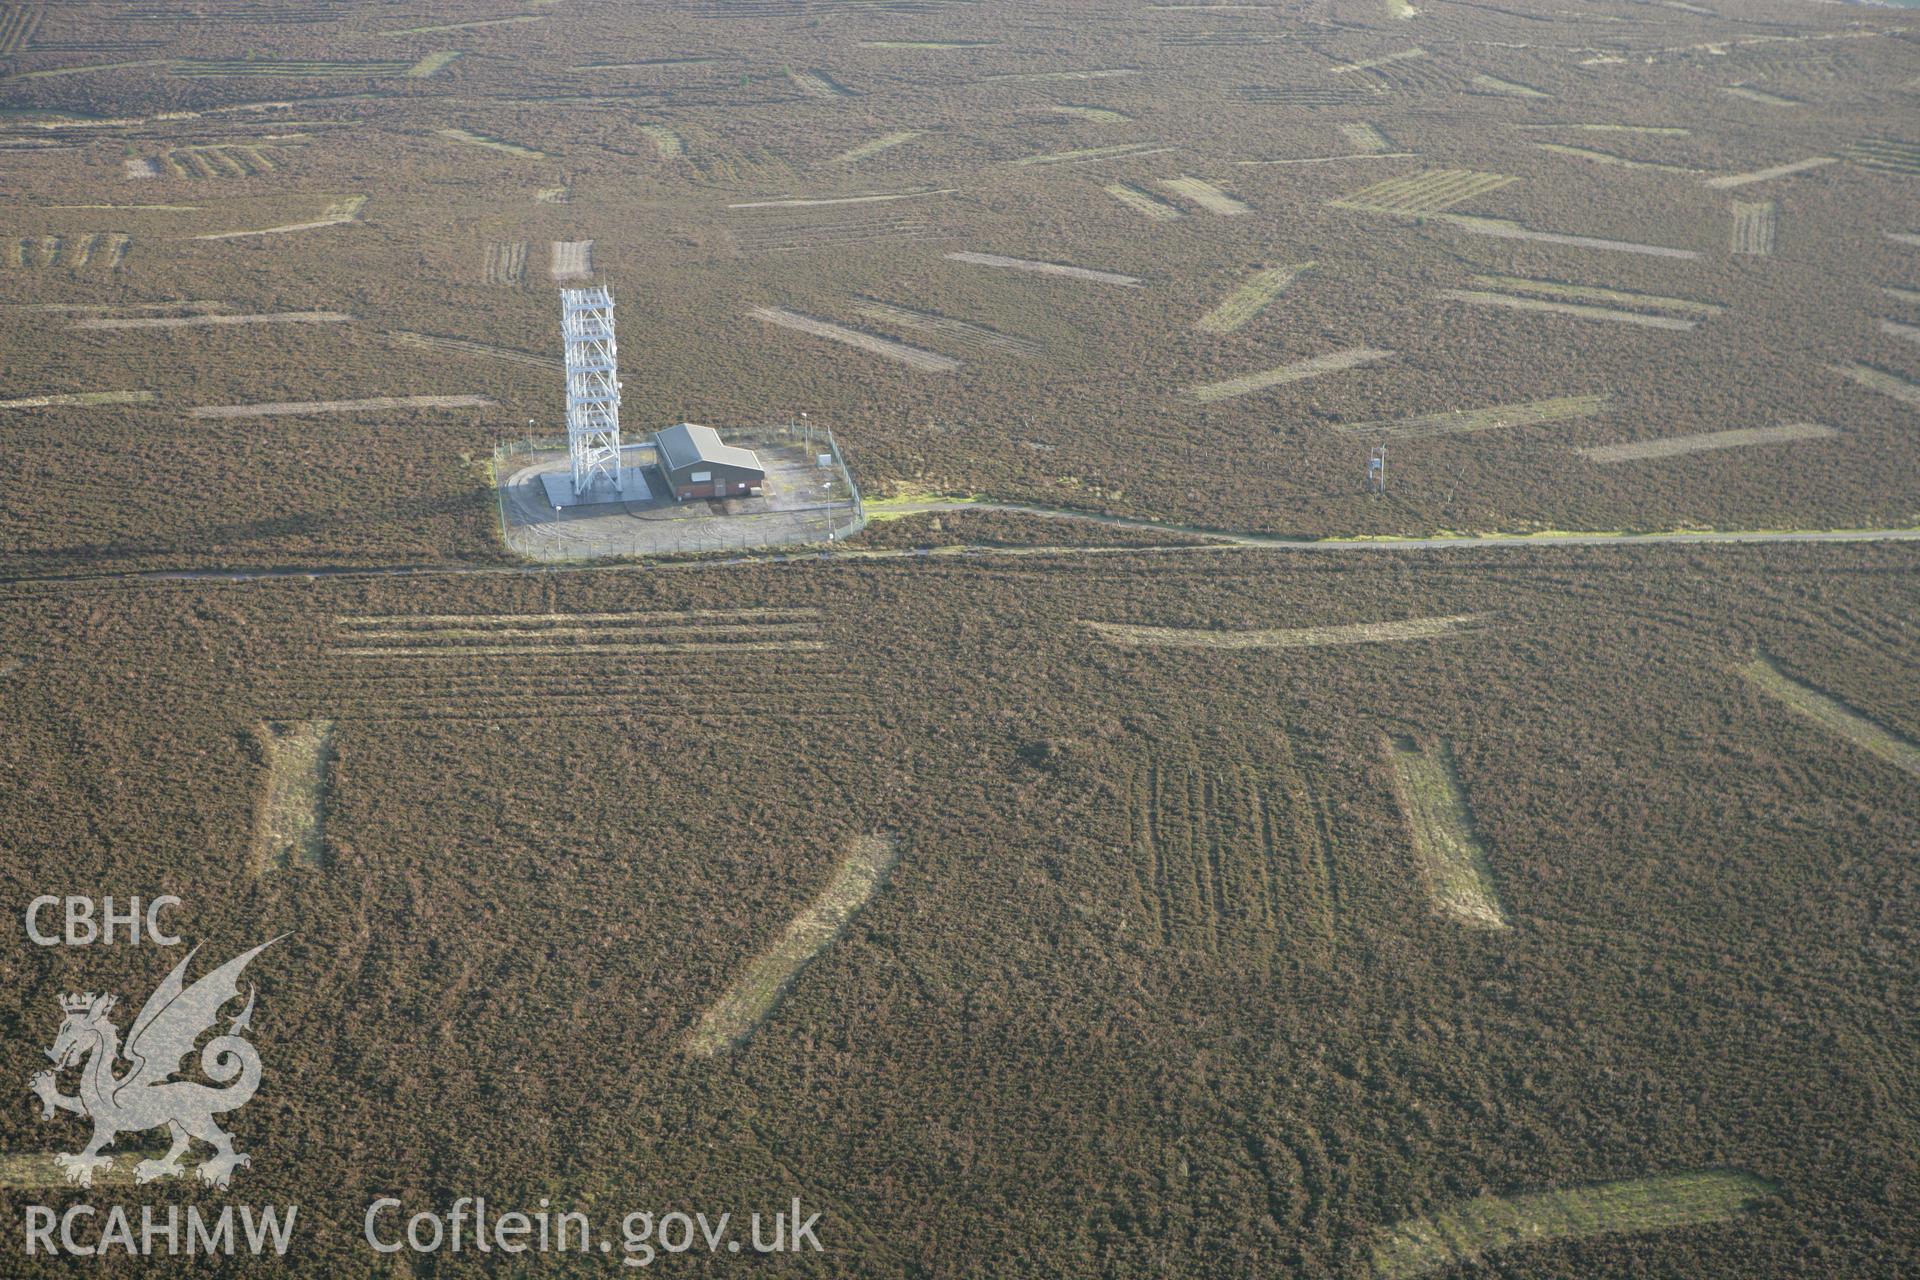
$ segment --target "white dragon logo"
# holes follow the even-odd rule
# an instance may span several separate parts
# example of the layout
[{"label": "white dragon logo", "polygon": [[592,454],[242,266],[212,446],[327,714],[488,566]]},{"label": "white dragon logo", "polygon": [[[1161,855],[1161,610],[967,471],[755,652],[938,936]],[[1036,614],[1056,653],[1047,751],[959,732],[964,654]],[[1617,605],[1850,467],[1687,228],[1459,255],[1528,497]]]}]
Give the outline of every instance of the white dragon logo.
[{"label": "white dragon logo", "polygon": [[279,939],[274,937],[186,987],[183,976],[198,947],[190,951],[147,1000],[131,1027],[124,1051],[129,1069],[115,1075],[122,1052],[118,1027],[106,1017],[117,1001],[114,995],[71,995],[60,998],[66,1018],[48,1055],[60,1070],[82,1066],[78,1096],[60,1095],[54,1071],[40,1071],[29,1083],[42,1102],[42,1120],[52,1119],[57,1108],[91,1118],[96,1128],[83,1152],[55,1156],[70,1183],[88,1188],[96,1171],[111,1169],[114,1158],[100,1153],[120,1136],[166,1126],[173,1144],[163,1158],[142,1160],[134,1172],[140,1184],[184,1173],[180,1160],[195,1137],[215,1147],[215,1154],[194,1171],[202,1182],[225,1189],[236,1167],[250,1163],[250,1157],[235,1153],[231,1136],[215,1124],[212,1116],[239,1108],[255,1095],[261,1076],[260,1056],[242,1035],[249,1028],[255,996],[250,987],[246,1007],[200,1052],[201,1069],[222,1088],[173,1078],[203,1033],[212,1028],[222,1007],[237,996],[239,976],[252,959]]}]

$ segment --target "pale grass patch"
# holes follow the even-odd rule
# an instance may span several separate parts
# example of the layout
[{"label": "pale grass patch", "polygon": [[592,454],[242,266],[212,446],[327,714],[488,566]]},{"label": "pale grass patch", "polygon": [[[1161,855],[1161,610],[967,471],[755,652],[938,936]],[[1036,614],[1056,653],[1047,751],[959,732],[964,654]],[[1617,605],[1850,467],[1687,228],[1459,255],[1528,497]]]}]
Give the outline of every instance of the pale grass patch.
[{"label": "pale grass patch", "polygon": [[1258,270],[1239,284],[1212,310],[1195,322],[1195,328],[1203,332],[1222,335],[1236,331],[1256,318],[1298,277],[1315,266],[1314,261]]},{"label": "pale grass patch", "polygon": [[1728,189],[1796,174],[1837,162],[1837,158],[1830,156],[1816,156],[1802,160],[1751,172],[1721,176],[1705,180],[1705,186],[1715,189]]},{"label": "pale grass patch", "polygon": [[[71,1185],[53,1152],[0,1153],[0,1188],[13,1190],[66,1189]],[[93,1187],[131,1187],[136,1185],[135,1170],[140,1160],[159,1159],[165,1152],[164,1145],[129,1152],[111,1151],[105,1153],[113,1158],[112,1166],[95,1171],[93,1178]],[[193,1165],[182,1165],[190,1170]]]},{"label": "pale grass patch", "polygon": [[1920,776],[1920,746],[1890,732],[1834,698],[1788,676],[1769,658],[1762,656],[1740,669],[1740,674],[1757,688],[1826,731],[1884,760],[1907,773]]},{"label": "pale grass patch", "polygon": [[1795,107],[1803,105],[1797,100],[1747,86],[1724,86],[1723,91],[1731,95],[1766,105],[1785,107]]},{"label": "pale grass patch", "polygon": [[0,401],[0,409],[118,405],[153,402],[156,396],[151,391],[104,391],[100,392],[59,393]]},{"label": "pale grass patch", "polygon": [[1143,287],[1146,282],[1136,277],[1064,264],[1013,258],[976,252],[954,252],[944,255],[948,260],[966,263],[1115,284],[1130,287]]},{"label": "pale grass patch", "polygon": [[1616,304],[1624,307],[1660,311],[1671,311],[1704,317],[1718,315],[1725,309],[1719,304],[1632,291],[1566,284],[1555,281],[1503,275],[1480,275],[1473,278],[1475,284],[1495,287],[1509,292],[1600,304]]},{"label": "pale grass patch", "polygon": [[[372,34],[384,36],[402,36],[453,32],[543,21],[547,15],[518,15],[502,18],[475,20],[442,24],[383,30]],[[428,57],[441,57],[446,55],[436,54]]]},{"label": "pale grass patch", "polygon": [[486,246],[483,273],[484,282],[489,285],[517,285],[523,281],[529,246],[524,242],[490,243]]},{"label": "pale grass patch", "polygon": [[318,218],[309,221],[266,228],[197,235],[195,239],[208,241],[287,233],[322,228],[356,221],[368,199],[365,195],[356,195],[328,202]]},{"label": "pale grass patch", "polygon": [[413,348],[468,355],[494,362],[506,362],[557,372],[564,372],[564,362],[561,358],[496,347],[470,340],[409,331],[388,331],[384,336],[396,345]]},{"label": "pale grass patch", "polygon": [[388,626],[406,624],[428,627],[478,625],[482,624],[516,626],[532,623],[678,623],[711,619],[734,620],[756,619],[778,621],[821,618],[822,610],[809,607],[791,608],[756,607],[739,609],[701,609],[681,611],[631,611],[592,613],[487,614],[410,614],[336,615],[334,621],[342,627]]},{"label": "pale grass patch", "polygon": [[1514,176],[1460,169],[1428,171],[1386,180],[1330,203],[1334,207],[1411,216],[1432,214],[1518,181]]},{"label": "pale grass patch", "polygon": [[1534,124],[1516,123],[1508,126],[1515,129],[1535,131],[1548,131],[1569,130],[1587,132],[1625,133],[1672,137],[1690,136],[1691,130],[1685,127],[1636,125],[1608,122],[1570,122],[1559,124]]},{"label": "pale grass patch", "polygon": [[546,153],[524,146],[456,127],[445,127],[434,130],[438,136],[453,142],[489,149],[522,158],[535,159],[547,159]]},{"label": "pale grass patch", "polygon": [[1509,220],[1468,215],[1440,214],[1441,220],[1472,233],[1501,238],[1532,241],[1615,252],[1621,252],[1689,260],[1699,258],[1697,251],[1531,229]]},{"label": "pale grass patch", "polygon": [[1004,83],[1091,80],[1134,76],[1142,74],[1138,69],[1126,68],[1106,68],[1074,71],[1038,72],[998,74],[982,78],[978,83]]},{"label": "pale grass patch", "polygon": [[771,1013],[802,969],[842,933],[855,914],[869,901],[898,859],[897,839],[889,835],[868,835],[855,838],[830,880],[813,902],[791,921],[771,947],[753,960],[740,976],[701,1017],[683,1040],[683,1051],[694,1057],[714,1056],[742,1043]]},{"label": "pale grass patch", "polygon": [[1842,148],[1843,155],[1854,163],[1867,168],[1909,176],[1920,174],[1920,144],[1876,136],[1849,144]]},{"label": "pale grass patch", "polygon": [[1160,180],[1159,185],[1174,193],[1185,197],[1209,212],[1226,217],[1242,216],[1252,212],[1251,207],[1206,180],[1183,175],[1178,177]]},{"label": "pale grass patch", "polygon": [[832,163],[845,164],[856,163],[871,156],[915,140],[925,134],[925,130],[899,130],[882,135],[859,144],[833,157]]},{"label": "pale grass patch", "polygon": [[1285,649],[1424,640],[1476,633],[1487,614],[1461,614],[1367,623],[1340,624],[1280,629],[1226,630],[1158,627],[1087,620],[1085,624],[1103,639],[1123,647],[1142,648],[1244,649]]},{"label": "pale grass patch", "polygon": [[29,47],[42,13],[40,6],[23,4],[0,5],[0,56],[11,55]]},{"label": "pale grass patch", "polygon": [[1773,251],[1777,228],[1777,205],[1769,200],[1757,202],[1735,201],[1732,206],[1732,227],[1730,237],[1730,253],[1768,257]]},{"label": "pale grass patch", "polygon": [[1127,122],[1132,118],[1120,112],[1107,108],[1055,104],[1042,108],[1047,112],[1081,119],[1094,123],[1106,124]]},{"label": "pale grass patch", "polygon": [[1482,72],[1473,76],[1471,83],[1482,91],[1498,95],[1536,99],[1544,99],[1553,96],[1530,86],[1516,82],[1507,81]]},{"label": "pale grass patch", "polygon": [[1179,208],[1149,193],[1129,184],[1115,183],[1104,188],[1107,194],[1150,219],[1157,221],[1168,221],[1182,219],[1185,215]]},{"label": "pale grass patch", "polygon": [[349,323],[354,319],[350,314],[327,311],[304,311],[254,314],[207,314],[177,317],[91,317],[74,322],[71,328],[93,330],[122,330],[297,323]]},{"label": "pale grass patch", "polygon": [[443,50],[430,53],[424,56],[404,73],[407,78],[429,78],[464,55],[463,51],[451,50]]},{"label": "pale grass patch", "polygon": [[1364,122],[1348,122],[1340,125],[1341,132],[1357,153],[1383,153],[1391,150],[1391,144],[1385,135],[1373,124]]},{"label": "pale grass patch", "polygon": [[298,863],[315,866],[324,864],[324,824],[326,792],[332,757],[333,722],[327,719],[290,722],[268,722],[259,727],[258,736],[267,756],[268,780],[256,813],[252,854],[256,873]]},{"label": "pale grass patch", "polygon": [[1768,427],[1735,429],[1683,435],[1647,441],[1581,448],[1577,451],[1589,461],[1603,464],[1663,458],[1716,450],[1838,437],[1840,432],[1829,426],[1816,423],[1795,423]]},{"label": "pale grass patch", "polygon": [[1609,398],[1602,395],[1587,395],[1429,414],[1390,420],[1378,420],[1336,424],[1332,431],[1375,438],[1409,439],[1534,425],[1589,417],[1605,412]]},{"label": "pale grass patch", "polygon": [[1443,289],[1438,291],[1438,296],[1475,305],[1500,307],[1508,309],[1565,315],[1668,330],[1684,331],[1694,329],[1698,322],[1690,319],[1645,314],[1577,303],[1551,301],[1483,291]]},{"label": "pale grass patch", "polygon": [[1429,54],[1423,48],[1415,47],[1370,59],[1338,65],[1328,69],[1332,74],[1343,74],[1380,68],[1401,61],[1426,58]]},{"label": "pale grass patch", "polygon": [[1485,929],[1503,929],[1511,926],[1494,883],[1488,850],[1477,836],[1449,742],[1442,739],[1426,750],[1407,737],[1388,742],[1397,796],[1408,823],[1423,874],[1437,910],[1462,924]]},{"label": "pale grass patch", "polygon": [[1634,1179],[1500,1197],[1487,1195],[1457,1202],[1424,1217],[1410,1219],[1383,1231],[1372,1251],[1371,1271],[1378,1280],[1402,1280],[1481,1260],[1487,1254],[1511,1247],[1618,1233],[1642,1233],[1733,1220],[1775,1195],[1774,1186],[1752,1175],[1736,1170],[1709,1170]]},{"label": "pale grass patch", "polygon": [[891,49],[944,50],[961,50],[991,47],[998,44],[998,40],[859,40],[860,47]]},{"label": "pale grass patch", "polygon": [[550,278],[556,282],[590,277],[593,272],[592,260],[593,240],[573,242],[550,242]]},{"label": "pale grass patch", "polygon": [[1132,143],[1032,155],[1011,161],[1015,166],[1022,167],[1080,163],[1092,161],[1159,154],[1174,149],[1149,142]]},{"label": "pale grass patch", "polygon": [[654,143],[657,152],[662,159],[675,159],[685,154],[686,147],[683,138],[667,125],[659,123],[648,123],[640,125],[640,131]]},{"label": "pale grass patch", "polygon": [[749,313],[754,319],[829,340],[906,364],[922,371],[951,372],[961,367],[961,362],[949,357],[777,307],[760,307]]},{"label": "pale grass patch", "polygon": [[1920,408],[1920,384],[1915,384],[1895,375],[1863,364],[1855,363],[1845,366],[1835,366],[1834,369],[1856,383],[1913,407]]},{"label": "pale grass patch", "polygon": [[824,98],[835,98],[849,95],[847,91],[833,83],[829,78],[819,73],[794,69],[788,72],[789,81],[803,93],[810,96]]},{"label": "pale grass patch", "polygon": [[915,310],[872,298],[859,298],[855,305],[860,314],[896,325],[938,334],[967,349],[988,353],[1012,353],[1031,356],[1041,354],[1042,345],[1030,339],[1008,334],[951,317]]},{"label": "pale grass patch", "polygon": [[1234,162],[1238,167],[1249,167],[1287,166],[1410,158],[1418,154],[1411,152],[1382,152],[1366,151],[1356,153],[1318,156],[1241,160]]},{"label": "pale grass patch", "polygon": [[18,73],[4,78],[9,79],[42,78],[162,65],[168,64],[169,59],[145,59],[141,60],[42,69]]},{"label": "pale grass patch", "polygon": [[883,203],[927,197],[954,194],[957,189],[917,189],[912,191],[871,193],[857,196],[808,198],[801,197],[734,203],[727,206],[729,210],[771,208],[812,207]]},{"label": "pale grass patch", "polygon": [[497,403],[488,397],[477,395],[426,395],[420,396],[371,398],[314,402],[281,402],[199,407],[189,410],[190,416],[203,419],[231,419],[335,413],[345,413],[405,409],[493,408]]},{"label": "pale grass patch", "polygon": [[[628,655],[664,653],[681,653],[816,652],[830,648],[828,642],[815,640],[769,640],[767,641],[624,643],[611,644],[585,643],[568,646],[565,652]],[[531,649],[525,642],[510,645],[484,646],[450,645],[416,646],[344,647],[329,651],[358,658],[466,656],[471,657],[524,657]]]},{"label": "pale grass patch", "polygon": [[[617,624],[588,624],[573,626],[547,624],[524,627],[489,625],[468,627],[444,626],[427,629],[407,625],[386,629],[360,628],[349,633],[354,642],[432,639],[436,641],[488,640],[525,645],[530,652],[544,648],[573,652],[573,641],[614,639],[648,641],[658,638],[690,637],[715,642],[732,637],[777,637],[784,633],[817,634],[818,624],[809,620],[786,622],[691,623],[684,625],[662,625],[655,628]],[[558,645],[545,645],[545,641],[566,641]]]},{"label": "pale grass patch", "polygon": [[1544,142],[1532,144],[1538,149],[1582,159],[1599,164],[1636,169],[1686,173],[1698,172],[1688,167],[1656,162],[1636,160],[1609,152],[1564,144]]},{"label": "pale grass patch", "polygon": [[1214,383],[1189,387],[1186,393],[1203,404],[1253,393],[1279,385],[1334,372],[1342,371],[1390,357],[1395,353],[1389,350],[1357,347],[1300,361],[1284,366]]}]

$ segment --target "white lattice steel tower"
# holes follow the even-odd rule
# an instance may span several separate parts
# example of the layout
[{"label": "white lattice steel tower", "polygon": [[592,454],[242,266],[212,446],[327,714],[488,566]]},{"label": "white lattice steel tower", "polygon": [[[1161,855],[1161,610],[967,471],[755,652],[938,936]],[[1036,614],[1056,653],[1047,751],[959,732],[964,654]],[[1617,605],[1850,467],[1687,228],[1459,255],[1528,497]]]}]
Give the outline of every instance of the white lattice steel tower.
[{"label": "white lattice steel tower", "polygon": [[606,287],[561,290],[563,313],[562,322],[567,382],[567,424],[574,495],[585,496],[597,476],[607,476],[616,491],[624,491],[619,420],[620,383],[618,379],[613,302]]}]

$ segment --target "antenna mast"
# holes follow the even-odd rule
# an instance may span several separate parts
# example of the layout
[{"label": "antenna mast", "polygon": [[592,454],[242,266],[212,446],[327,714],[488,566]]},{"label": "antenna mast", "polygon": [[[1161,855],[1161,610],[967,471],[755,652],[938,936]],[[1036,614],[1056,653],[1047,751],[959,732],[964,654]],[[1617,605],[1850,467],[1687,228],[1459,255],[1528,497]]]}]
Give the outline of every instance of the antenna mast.
[{"label": "antenna mast", "polygon": [[609,478],[616,492],[624,492],[619,421],[620,383],[618,379],[613,304],[609,290],[604,287],[562,290],[562,324],[567,382],[566,416],[574,496],[585,496],[598,475]]}]

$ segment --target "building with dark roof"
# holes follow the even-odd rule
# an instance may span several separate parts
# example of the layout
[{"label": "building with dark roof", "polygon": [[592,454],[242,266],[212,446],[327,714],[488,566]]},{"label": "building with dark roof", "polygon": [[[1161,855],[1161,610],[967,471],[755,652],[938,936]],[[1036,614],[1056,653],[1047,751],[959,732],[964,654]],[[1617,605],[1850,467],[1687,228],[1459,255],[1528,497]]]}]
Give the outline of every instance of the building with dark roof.
[{"label": "building with dark roof", "polygon": [[754,451],[724,444],[713,428],[684,422],[659,431],[654,436],[658,470],[676,501],[692,498],[721,498],[761,494],[767,471]]}]

